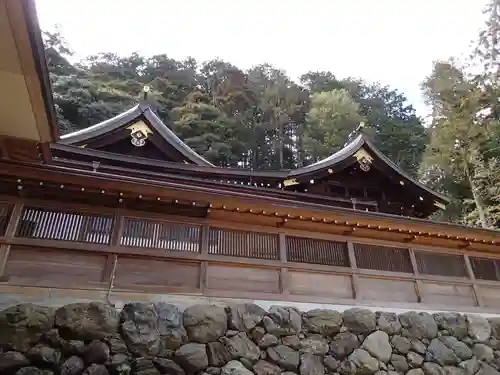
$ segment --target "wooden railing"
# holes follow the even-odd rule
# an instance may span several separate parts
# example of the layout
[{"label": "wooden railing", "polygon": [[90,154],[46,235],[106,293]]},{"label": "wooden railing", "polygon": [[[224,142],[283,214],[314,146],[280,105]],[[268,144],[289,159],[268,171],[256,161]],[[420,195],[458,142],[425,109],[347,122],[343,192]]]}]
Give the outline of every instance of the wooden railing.
[{"label": "wooden railing", "polygon": [[54,203],[17,200],[0,204],[0,285],[103,290],[112,287],[114,291],[136,291],[162,293],[191,293],[212,296],[331,303],[388,305],[466,310],[494,310],[500,308],[500,255],[473,253],[465,250],[411,247],[407,244],[303,232],[284,228],[259,227],[207,219],[173,217],[119,210],[74,206],[61,207]]}]

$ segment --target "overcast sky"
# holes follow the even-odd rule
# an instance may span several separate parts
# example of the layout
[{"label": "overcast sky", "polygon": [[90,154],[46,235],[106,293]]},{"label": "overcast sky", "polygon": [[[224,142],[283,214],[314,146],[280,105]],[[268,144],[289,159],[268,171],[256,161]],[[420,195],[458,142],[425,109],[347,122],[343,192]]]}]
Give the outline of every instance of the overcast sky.
[{"label": "overcast sky", "polygon": [[418,86],[431,69],[433,60],[467,53],[483,22],[482,10],[487,0],[139,0],[36,0],[41,29],[50,30],[56,24],[60,25],[63,34],[78,57],[99,52],[114,52],[128,54],[135,51],[147,55],[163,53],[180,60],[188,55],[204,61],[218,56],[244,69],[266,61],[285,70],[293,79],[310,70],[329,70],[339,77],[356,76],[371,82],[379,81],[403,92],[421,115],[427,113]]}]

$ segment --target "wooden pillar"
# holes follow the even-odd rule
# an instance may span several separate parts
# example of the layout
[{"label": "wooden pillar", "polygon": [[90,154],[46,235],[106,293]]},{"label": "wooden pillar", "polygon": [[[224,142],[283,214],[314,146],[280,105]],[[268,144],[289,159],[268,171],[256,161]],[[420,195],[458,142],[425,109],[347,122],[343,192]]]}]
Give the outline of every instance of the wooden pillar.
[{"label": "wooden pillar", "polygon": [[352,293],[353,299],[357,299],[358,297],[358,289],[359,285],[358,284],[357,265],[354,248],[354,245],[351,240],[347,242],[348,252],[348,256],[350,265],[352,272]]},{"label": "wooden pillar", "polygon": [[286,237],[284,233],[279,233],[279,239],[278,243],[279,247],[279,258],[282,265],[280,269],[280,291],[284,298],[289,294],[288,286],[289,282],[288,277],[287,256],[286,245]]},{"label": "wooden pillar", "polygon": [[423,290],[422,286],[422,282],[420,281],[419,276],[420,276],[414,250],[413,248],[409,248],[408,251],[409,251],[410,259],[413,271],[413,273],[415,276],[415,282],[414,287],[418,302],[421,303],[423,302],[422,290]]},{"label": "wooden pillar", "polygon": [[[205,224],[201,228],[200,252],[203,258],[209,255],[209,238],[210,226]],[[207,281],[207,275],[208,261],[201,261],[200,265],[199,282],[199,290],[203,293],[206,287]]]},{"label": "wooden pillar", "polygon": [[24,204],[17,202],[14,206],[10,216],[8,224],[5,233],[5,238],[6,244],[0,245],[0,280],[5,281],[6,275],[4,274],[6,267],[11,248],[10,242],[15,235],[18,226],[22,216],[23,208]]},{"label": "wooden pillar", "polygon": [[[122,210],[117,209],[113,216],[113,222],[112,229],[110,234],[110,238],[109,245],[114,249],[120,246],[120,242],[122,235],[124,218],[123,220]],[[109,253],[107,257],[101,280],[103,282],[108,282],[111,289],[112,287],[112,282],[114,279],[115,274],[118,260],[118,255],[115,253]]]},{"label": "wooden pillar", "polygon": [[480,291],[480,287],[477,285],[474,273],[471,265],[470,260],[468,255],[464,254],[463,256],[466,269],[468,276],[471,280],[475,299],[478,306],[480,307],[484,306],[484,304],[481,297]]}]

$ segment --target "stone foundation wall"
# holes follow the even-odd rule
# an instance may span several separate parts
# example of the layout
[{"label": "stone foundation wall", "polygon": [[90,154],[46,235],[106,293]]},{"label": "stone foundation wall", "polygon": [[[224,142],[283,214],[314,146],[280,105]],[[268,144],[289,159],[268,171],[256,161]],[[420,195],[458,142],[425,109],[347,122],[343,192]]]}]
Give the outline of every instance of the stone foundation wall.
[{"label": "stone foundation wall", "polygon": [[164,374],[173,375],[280,375],[321,375],[325,374],[354,375],[500,375],[500,318],[486,319],[480,316],[451,313],[434,314],[410,312],[398,314],[354,308],[339,312],[331,310],[316,310],[301,312],[291,307],[271,307],[268,312],[254,304],[241,304],[225,307],[210,305],[193,305],[182,312],[175,306],[164,302],[150,303],[127,303],[121,311],[100,302],[68,304],[57,309],[30,304],[16,305],[0,312],[0,375],[125,375],[129,374],[154,375]]}]

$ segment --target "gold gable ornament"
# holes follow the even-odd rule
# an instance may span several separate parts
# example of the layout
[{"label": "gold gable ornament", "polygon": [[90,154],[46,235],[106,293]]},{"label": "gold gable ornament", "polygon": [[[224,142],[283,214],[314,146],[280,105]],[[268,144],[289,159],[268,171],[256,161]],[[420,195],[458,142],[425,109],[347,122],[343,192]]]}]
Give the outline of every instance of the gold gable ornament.
[{"label": "gold gable ornament", "polygon": [[362,171],[367,172],[371,169],[371,164],[373,160],[373,158],[366,150],[362,149],[360,149],[353,155],[356,159]]},{"label": "gold gable ornament", "polygon": [[142,147],[144,146],[149,135],[150,134],[154,134],[144,122],[141,121],[134,124],[130,125],[127,129],[131,131],[130,136],[131,134],[131,143],[136,147]]},{"label": "gold gable ornament", "polygon": [[285,187],[290,186],[296,185],[300,183],[294,178],[295,179],[288,179],[283,181],[283,184]]}]

